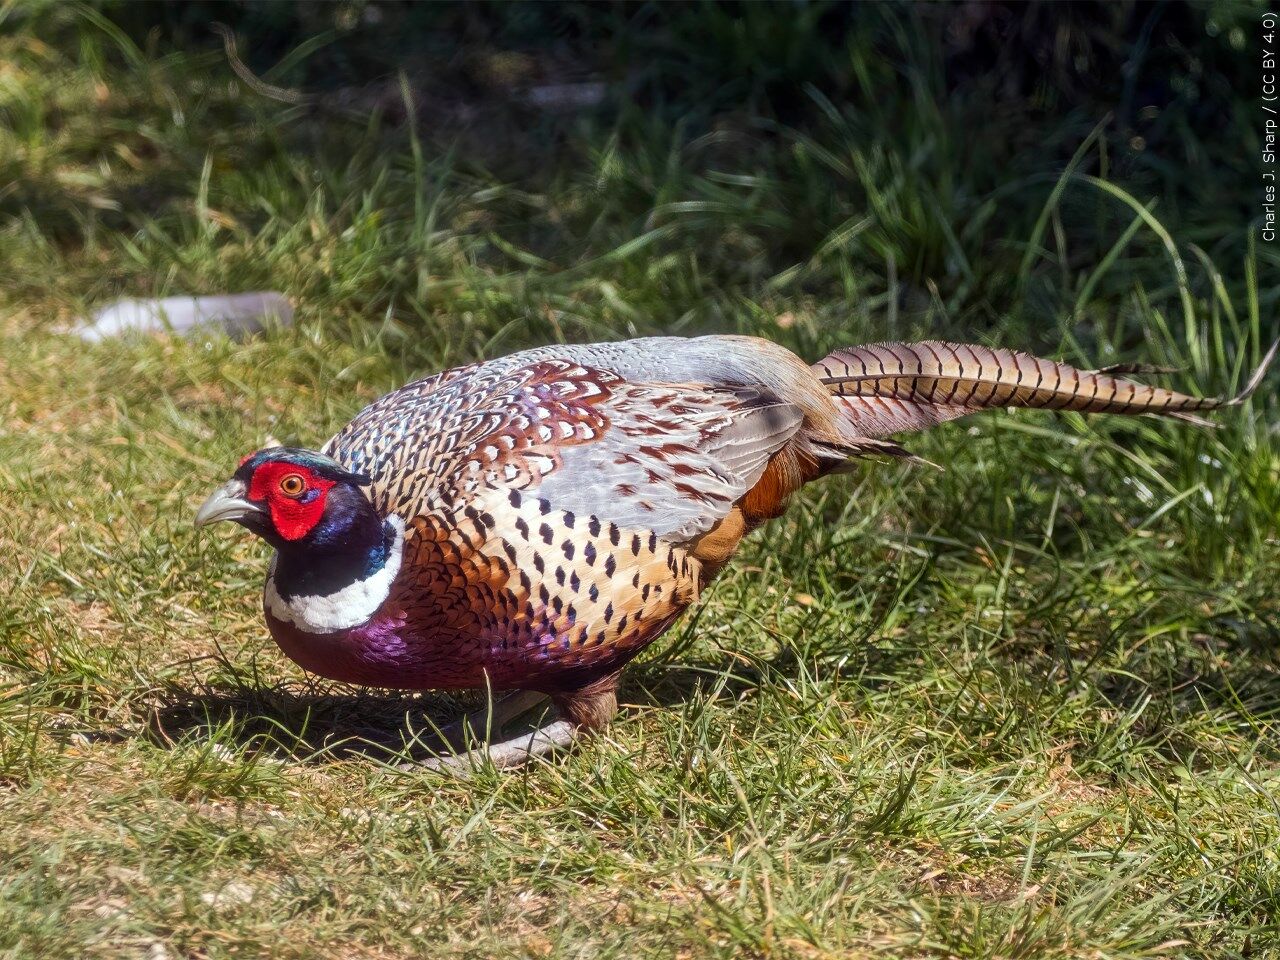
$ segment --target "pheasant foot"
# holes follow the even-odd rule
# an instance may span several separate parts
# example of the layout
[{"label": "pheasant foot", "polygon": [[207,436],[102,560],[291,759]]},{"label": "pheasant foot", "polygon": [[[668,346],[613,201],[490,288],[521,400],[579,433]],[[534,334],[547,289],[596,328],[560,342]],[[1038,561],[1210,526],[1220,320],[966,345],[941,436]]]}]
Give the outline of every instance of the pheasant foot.
[{"label": "pheasant foot", "polygon": [[546,699],[546,695],[535,691],[517,691],[485,704],[441,728],[439,734],[442,740],[455,749],[463,747],[471,740],[478,741],[499,733],[513,720],[536,707]]},{"label": "pheasant foot", "polygon": [[[580,688],[555,694],[552,699],[560,718],[506,740],[482,745],[465,752],[434,757],[400,766],[404,770],[426,769],[451,772],[465,776],[487,762],[502,770],[518,766],[530,760],[571,746],[584,737],[604,729],[617,711],[616,691],[618,676],[615,672]],[[490,730],[495,733],[500,730],[500,715],[503,723],[524,713],[539,702],[543,695],[522,690],[493,704]],[[489,716],[486,711],[477,711],[458,722],[461,730],[466,731],[468,722],[476,717],[469,729],[479,729]]]},{"label": "pheasant foot", "polygon": [[578,725],[566,720],[556,720],[536,729],[497,743],[484,745],[458,754],[434,757],[421,761],[400,765],[401,770],[434,770],[466,776],[488,762],[500,770],[522,765],[530,760],[570,746],[582,736],[584,731]]}]

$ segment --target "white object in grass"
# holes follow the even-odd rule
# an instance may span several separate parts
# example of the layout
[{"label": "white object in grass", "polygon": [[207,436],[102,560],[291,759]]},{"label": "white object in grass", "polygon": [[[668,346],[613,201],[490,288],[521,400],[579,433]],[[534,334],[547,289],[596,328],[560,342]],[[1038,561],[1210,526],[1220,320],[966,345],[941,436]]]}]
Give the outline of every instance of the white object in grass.
[{"label": "white object in grass", "polygon": [[88,323],[75,331],[83,340],[93,342],[130,333],[150,333],[168,331],[185,335],[219,329],[231,338],[236,339],[258,332],[271,323],[286,326],[292,323],[293,309],[286,297],[278,292],[261,291],[241,294],[197,297],[177,296],[158,299],[121,299],[97,311]]}]

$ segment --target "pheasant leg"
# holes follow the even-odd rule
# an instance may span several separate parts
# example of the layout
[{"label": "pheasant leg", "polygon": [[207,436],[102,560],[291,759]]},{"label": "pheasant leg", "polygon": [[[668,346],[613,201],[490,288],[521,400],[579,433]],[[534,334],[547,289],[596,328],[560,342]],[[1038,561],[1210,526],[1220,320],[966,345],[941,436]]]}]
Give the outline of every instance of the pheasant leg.
[{"label": "pheasant leg", "polygon": [[[518,766],[530,760],[570,746],[586,736],[604,729],[617,711],[616,687],[618,678],[616,672],[583,688],[554,695],[552,699],[561,718],[546,723],[534,730],[500,742],[483,745],[469,751],[450,756],[434,757],[421,762],[404,765],[402,769],[428,769],[453,772],[465,775],[486,762],[500,769]],[[494,705],[495,718],[501,707],[509,719],[523,713],[535,702],[526,691],[508,696]],[[498,728],[496,720],[492,726],[495,732]]]},{"label": "pheasant leg", "polygon": [[555,720],[541,727],[501,742],[484,745],[462,753],[436,757],[400,766],[407,771],[423,769],[453,772],[464,776],[484,764],[490,763],[499,770],[519,766],[530,760],[570,746],[585,733],[578,725],[566,720]]},{"label": "pheasant leg", "polygon": [[497,734],[510,722],[535,707],[546,699],[546,695],[535,691],[518,691],[486,704],[441,728],[439,734],[446,743],[455,748],[460,748],[470,740],[482,740],[488,735]]}]

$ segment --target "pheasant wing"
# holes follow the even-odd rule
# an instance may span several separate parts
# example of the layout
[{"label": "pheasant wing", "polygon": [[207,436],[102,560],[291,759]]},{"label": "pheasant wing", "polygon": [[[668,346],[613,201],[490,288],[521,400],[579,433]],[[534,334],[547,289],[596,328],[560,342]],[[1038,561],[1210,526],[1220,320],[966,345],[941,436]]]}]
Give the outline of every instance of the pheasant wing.
[{"label": "pheasant wing", "polygon": [[607,367],[538,351],[451,371],[404,387],[371,404],[325,446],[327,454],[373,478],[370,494],[377,508],[409,518],[486,500],[485,491],[517,490],[534,494],[556,510],[606,520],[625,528],[649,530],[672,542],[685,542],[712,528],[759,479],[770,460],[800,428],[804,413],[763,386],[740,384],[636,382]]}]

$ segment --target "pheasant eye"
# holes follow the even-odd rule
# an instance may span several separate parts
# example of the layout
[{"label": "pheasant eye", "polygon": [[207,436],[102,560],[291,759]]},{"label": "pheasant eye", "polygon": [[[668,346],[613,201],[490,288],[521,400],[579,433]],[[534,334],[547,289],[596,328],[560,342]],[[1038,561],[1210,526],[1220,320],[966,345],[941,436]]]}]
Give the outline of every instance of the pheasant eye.
[{"label": "pheasant eye", "polygon": [[282,493],[291,497],[301,496],[307,486],[304,479],[300,474],[292,473],[284,476],[279,483],[279,487]]}]

